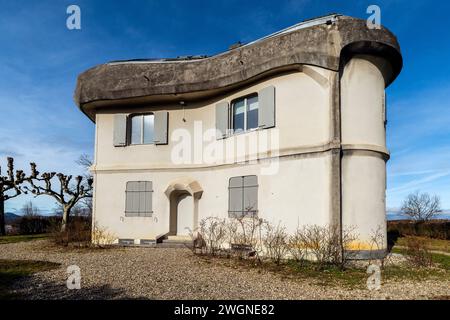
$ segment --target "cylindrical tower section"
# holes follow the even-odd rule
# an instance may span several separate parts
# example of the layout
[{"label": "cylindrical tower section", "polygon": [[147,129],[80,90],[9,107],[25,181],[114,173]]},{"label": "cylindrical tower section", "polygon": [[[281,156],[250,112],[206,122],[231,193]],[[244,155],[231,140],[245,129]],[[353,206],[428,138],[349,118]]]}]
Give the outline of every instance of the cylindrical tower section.
[{"label": "cylindrical tower section", "polygon": [[385,191],[386,187],[386,162],[388,158],[386,147],[385,122],[385,77],[389,71],[387,61],[381,58],[367,55],[356,55],[349,60],[344,67],[341,79],[341,132],[343,153],[342,157],[341,178],[342,206],[342,224],[343,234],[350,232],[358,238],[345,249],[355,251],[355,258],[373,258],[385,255],[387,245]]}]

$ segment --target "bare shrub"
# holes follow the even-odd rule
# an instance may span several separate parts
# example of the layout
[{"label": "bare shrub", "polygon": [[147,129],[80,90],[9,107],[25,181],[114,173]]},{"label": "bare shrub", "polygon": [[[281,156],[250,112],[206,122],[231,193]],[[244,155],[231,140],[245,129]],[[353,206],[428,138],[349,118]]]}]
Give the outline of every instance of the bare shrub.
[{"label": "bare shrub", "polygon": [[317,263],[317,269],[323,269],[328,264],[330,264],[344,268],[353,254],[349,249],[352,242],[357,239],[352,228],[345,228],[341,231],[338,227],[330,226],[309,225],[298,231],[298,236],[303,237],[302,242],[306,248],[306,254],[312,256]]},{"label": "bare shrub", "polygon": [[195,254],[199,253],[198,250],[200,250],[200,253],[204,253],[206,247],[206,243],[203,239],[202,235],[198,232],[198,228],[193,229],[187,228],[188,232],[188,234],[191,240],[191,244],[186,244],[186,247],[192,251]]},{"label": "bare shrub", "polygon": [[17,224],[18,233],[23,234],[33,234],[46,233],[53,220],[56,220],[52,217],[48,217],[36,216],[27,215],[17,220],[16,224]]},{"label": "bare shrub", "polygon": [[288,248],[291,255],[294,259],[296,262],[301,263],[306,259],[307,251],[306,243],[305,242],[305,238],[301,228],[297,228],[293,235],[290,236],[288,240]]},{"label": "bare shrub", "polygon": [[373,260],[379,260],[382,268],[385,266],[385,263],[389,257],[388,253],[383,257],[381,258],[377,256],[375,258],[375,251],[386,249],[385,247],[385,243],[386,233],[380,224],[377,228],[378,229],[372,230],[372,231],[369,244],[370,244],[370,251],[368,260],[368,264],[371,265]]},{"label": "bare shrub", "polygon": [[209,218],[202,219],[199,224],[199,234],[195,238],[192,236],[194,242],[199,237],[199,242],[193,244],[201,247],[201,249],[205,251],[204,253],[211,255],[216,255],[224,249],[223,246],[227,239],[227,224],[225,219],[221,219],[216,217],[207,217]]},{"label": "bare shrub", "polygon": [[355,252],[351,250],[352,244],[360,237],[355,231],[355,226],[346,226],[339,230],[338,228],[334,228],[335,237],[340,237],[341,249],[338,254],[335,258],[333,262],[341,267],[341,269],[345,268],[350,260],[355,257]]},{"label": "bare shrub", "polygon": [[56,244],[66,246],[70,244],[75,244],[79,246],[89,246],[91,242],[91,221],[90,217],[74,217],[70,222],[65,230],[61,232],[60,224],[61,226],[61,219],[53,220],[49,230],[51,234],[51,238]]},{"label": "bare shrub", "polygon": [[262,243],[267,254],[267,257],[277,264],[280,264],[282,260],[286,255],[288,251],[288,235],[286,231],[286,228],[280,225],[274,226],[269,223],[265,223],[263,226],[265,227],[265,232]]},{"label": "bare shrub", "polygon": [[262,226],[267,222],[253,214],[249,214],[249,215],[232,219],[227,225],[228,233],[228,239],[232,253],[239,258],[243,258],[249,256],[255,256],[259,261],[262,250]]},{"label": "bare shrub", "polygon": [[406,258],[410,264],[416,267],[428,267],[432,265],[432,258],[431,254],[429,250],[429,245],[427,240],[423,238],[415,237],[406,237]]},{"label": "bare shrub", "polygon": [[99,227],[96,222],[92,231],[92,245],[95,247],[103,247],[112,245],[117,237],[105,228]]}]

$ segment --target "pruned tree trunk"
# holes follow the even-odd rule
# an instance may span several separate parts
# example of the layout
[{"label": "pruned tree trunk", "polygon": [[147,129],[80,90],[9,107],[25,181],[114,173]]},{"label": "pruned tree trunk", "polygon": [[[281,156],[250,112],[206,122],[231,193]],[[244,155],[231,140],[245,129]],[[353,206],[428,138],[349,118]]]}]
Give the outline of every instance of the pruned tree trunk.
[{"label": "pruned tree trunk", "polygon": [[5,220],[4,203],[5,200],[4,200],[3,196],[0,196],[0,235],[2,236],[6,235],[5,224]]},{"label": "pruned tree trunk", "polygon": [[65,232],[67,229],[67,225],[68,225],[71,208],[69,207],[64,207],[63,210],[62,220],[61,227],[61,232]]}]

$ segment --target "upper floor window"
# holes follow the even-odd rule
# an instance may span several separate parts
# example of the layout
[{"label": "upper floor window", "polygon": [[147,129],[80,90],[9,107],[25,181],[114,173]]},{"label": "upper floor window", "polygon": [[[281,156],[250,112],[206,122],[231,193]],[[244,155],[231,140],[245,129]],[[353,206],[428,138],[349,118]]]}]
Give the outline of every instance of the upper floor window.
[{"label": "upper floor window", "polygon": [[259,106],[258,99],[258,95],[254,95],[246,97],[237,99],[232,102],[232,109],[231,107],[232,115],[232,126],[233,132],[247,131],[258,128],[258,110]]},{"label": "upper floor window", "polygon": [[140,115],[135,115],[131,116],[131,144],[135,145],[140,144],[154,144],[154,114],[142,114]]}]

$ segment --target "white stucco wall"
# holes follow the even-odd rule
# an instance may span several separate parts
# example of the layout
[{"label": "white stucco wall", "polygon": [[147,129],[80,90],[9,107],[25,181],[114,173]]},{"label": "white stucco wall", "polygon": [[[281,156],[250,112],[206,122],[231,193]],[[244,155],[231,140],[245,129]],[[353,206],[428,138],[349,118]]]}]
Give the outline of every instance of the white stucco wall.
[{"label": "white stucco wall", "polygon": [[[244,166],[228,166],[205,170],[191,170],[187,172],[155,171],[148,170],[133,172],[103,172],[96,175],[96,197],[94,218],[100,228],[105,228],[119,238],[146,239],[152,239],[158,235],[169,232],[169,200],[164,192],[171,182],[179,178],[188,176],[199,182],[204,191],[198,202],[198,220],[209,216],[228,217],[228,182],[230,177],[248,175],[258,175],[258,216],[274,223],[281,223],[286,226],[289,232],[294,232],[298,225],[313,224],[323,225],[328,223],[330,208],[329,190],[330,186],[330,157],[327,152],[319,156],[300,158],[285,158],[279,160],[279,172],[275,175],[260,175],[260,167],[268,164],[252,164]],[[152,217],[125,217],[125,186],[127,181],[138,181],[141,180],[153,181],[153,209],[154,213]],[[184,198],[180,213],[192,210],[193,206],[191,201],[192,197]],[[188,222],[183,219],[183,224]]]},{"label": "white stucco wall", "polygon": [[[179,206],[179,213],[196,211],[196,219],[184,216],[179,220],[178,230],[209,216],[228,217],[228,183],[231,176],[258,175],[258,216],[276,224],[280,222],[292,233],[300,225],[328,225],[339,208],[332,201],[332,159],[329,145],[332,139],[332,98],[330,81],[334,73],[328,70],[307,66],[300,72],[286,74],[269,79],[212,100],[189,104],[184,110],[178,105],[118,108],[109,110],[104,109],[96,115],[96,147],[94,168],[95,180],[94,219],[99,227],[105,228],[118,238],[151,239],[169,232],[170,202],[165,193],[167,188],[175,179],[188,178],[197,181],[203,190],[202,196],[195,207],[192,197],[185,198]],[[383,111],[384,88],[383,61],[372,57],[357,56],[346,64],[341,81],[341,124],[343,156],[341,169],[342,205],[342,226],[353,228],[360,238],[355,244],[355,249],[367,249],[371,237],[378,227],[384,237],[382,247],[386,246],[385,201],[385,161],[382,156],[386,151]],[[183,129],[193,137],[198,133],[193,129],[201,123],[201,133],[215,127],[215,107],[218,102],[227,101],[256,92],[268,86],[276,86],[276,127],[230,137],[224,140],[211,139],[216,144],[232,144],[241,139],[249,139],[260,134],[278,132],[279,144],[272,144],[268,154],[258,154],[259,162],[248,163],[228,160],[225,164],[218,157],[211,163],[174,163],[171,154],[178,144],[171,140],[176,130]],[[140,145],[121,147],[113,147],[113,120],[116,113],[132,113],[149,112],[158,110],[169,110],[169,145]],[[125,191],[126,181],[153,181],[153,217],[125,217]],[[278,168],[272,175],[262,174],[269,164],[265,158],[279,155]],[[246,146],[246,155],[253,153],[251,143]]]},{"label": "white stucco wall", "polygon": [[355,249],[375,249],[371,239],[377,230],[382,236],[377,245],[382,249],[386,248],[386,210],[385,205],[386,171],[385,154],[387,153],[383,113],[385,84],[383,76],[384,65],[382,60],[366,56],[356,56],[345,66],[341,82],[342,141],[344,152],[342,163],[342,223],[345,228],[352,229],[358,234],[360,240],[354,243]]},{"label": "white stucco wall", "polygon": [[[191,103],[184,110],[178,105],[150,106],[139,108],[130,107],[101,112],[96,115],[97,132],[96,147],[95,168],[99,170],[106,169],[159,168],[172,168],[177,167],[171,161],[170,155],[176,144],[172,143],[165,145],[133,145],[122,148],[114,147],[112,139],[113,135],[114,113],[135,113],[162,110],[169,110],[169,140],[173,138],[173,134],[176,130],[185,129],[193,138],[195,123],[201,122],[202,130],[215,129],[215,105],[221,101],[229,101],[256,92],[270,85],[274,85],[276,89],[276,128],[263,130],[269,132],[276,129],[279,133],[280,149],[288,151],[294,148],[291,153],[295,153],[295,149],[321,145],[330,141],[330,105],[329,86],[323,86],[305,73],[297,72],[267,80],[252,86],[219,98],[205,102]],[[243,135],[234,136],[226,139],[225,143],[232,143],[240,139],[257,135],[257,131]],[[308,66],[327,81],[333,72]],[[224,143],[220,139],[218,143]]]},{"label": "white stucco wall", "polygon": [[[330,197],[331,191],[331,157],[326,148],[331,139],[331,104],[329,80],[333,73],[327,70],[308,66],[308,74],[301,72],[287,74],[272,78],[214,100],[188,105],[184,111],[177,105],[153,106],[138,108],[127,108],[104,111],[96,115],[96,152],[94,169],[95,177],[95,197],[94,218],[98,226],[105,228],[118,238],[151,239],[169,231],[169,220],[170,202],[164,192],[172,181],[185,177],[198,181],[204,191],[198,202],[198,221],[209,216],[228,217],[228,183],[231,176],[258,175],[258,215],[274,223],[282,222],[291,233],[298,225],[315,224],[324,225],[329,223],[332,210]],[[223,165],[219,160],[215,163],[174,164],[171,160],[171,154],[176,145],[170,138],[175,130],[182,128],[194,136],[195,121],[201,121],[203,131],[215,127],[215,105],[221,101],[228,101],[257,91],[270,85],[276,86],[276,128],[263,130],[267,133],[278,131],[279,142],[271,152],[271,156],[282,155],[273,174],[265,176],[263,168],[268,168],[269,163],[263,162],[249,164],[232,162]],[[169,115],[169,145],[141,145],[119,148],[112,145],[114,113],[148,112],[155,110],[169,110]],[[126,181],[148,180],[153,182],[153,217],[125,217],[125,191]],[[261,133],[256,131],[218,141],[214,143],[235,143],[240,139],[247,139]],[[193,203],[188,197],[182,203],[179,211],[192,211]],[[253,144],[248,144],[246,153],[252,153]],[[190,222],[182,219],[179,226]],[[269,154],[265,154],[259,157],[264,160]]]}]

